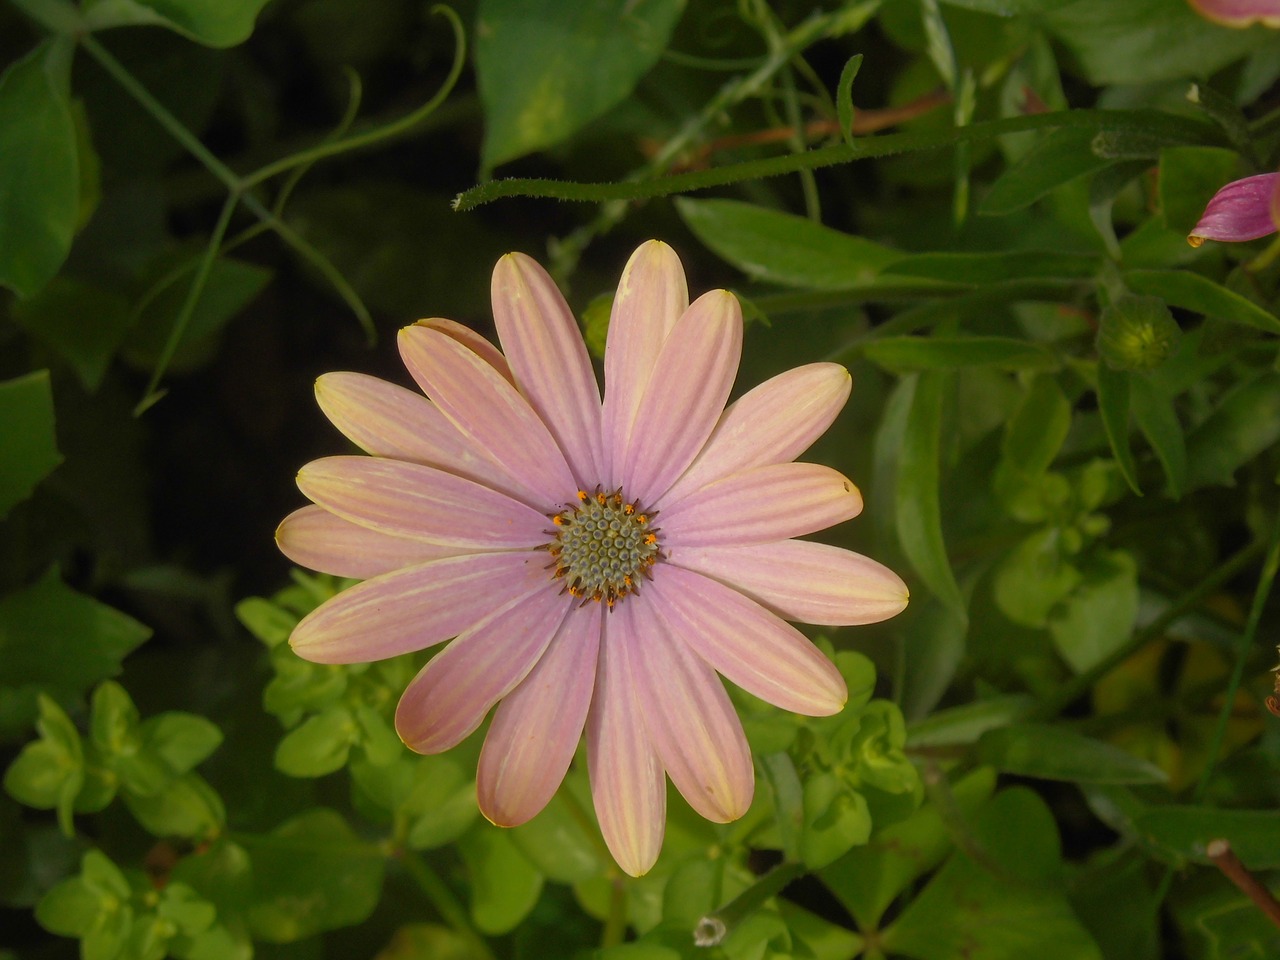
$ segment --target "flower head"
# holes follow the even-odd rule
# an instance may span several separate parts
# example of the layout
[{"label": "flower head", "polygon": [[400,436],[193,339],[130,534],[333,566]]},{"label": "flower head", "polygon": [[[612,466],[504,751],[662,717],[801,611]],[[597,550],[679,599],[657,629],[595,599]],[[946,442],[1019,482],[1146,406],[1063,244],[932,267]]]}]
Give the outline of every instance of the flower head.
[{"label": "flower head", "polygon": [[1215,193],[1187,240],[1193,246],[1198,247],[1207,239],[1236,242],[1254,240],[1280,230],[1280,173],[1267,173],[1248,177],[1228,183]]},{"label": "flower head", "polygon": [[284,519],[276,536],[282,552],[305,567],[366,580],[326,602],[297,625],[290,642],[302,658],[329,663],[373,661],[452,640],[411,682],[397,707],[396,728],[409,747],[426,754],[447,750],[476,730],[497,703],[478,764],[477,789],[481,812],[498,825],[517,825],[538,813],[559,787],[585,728],[592,795],[604,838],[622,868],[636,876],[650,869],[662,845],[667,774],[695,810],[718,823],[741,817],[752,800],[753,774],[747,739],[717,673],[771,703],[809,716],[836,714],[847,699],[844,682],[832,663],[787,620],[833,625],[870,623],[894,616],[908,603],[905,584],[884,565],[845,550],[796,538],[858,515],[863,501],[852,482],[826,466],[793,462],[831,423],[849,395],[849,373],[833,363],[815,363],[778,375],[724,408],[738,367],[742,335],[741,307],[728,291],[712,291],[689,305],[683,270],[671,248],[652,240],[631,256],[616,294],[607,341],[603,403],[583,339],[565,301],[541,266],[519,253],[501,258],[493,274],[492,307],[505,356],[481,336],[449,320],[425,320],[400,331],[399,351],[423,395],[359,373],[329,373],[316,382],[319,404],[339,430],[371,456],[329,457],[303,467],[297,485],[313,503]]},{"label": "flower head", "polygon": [[1280,27],[1280,0],[1188,0],[1191,6],[1205,18],[1227,27],[1244,28],[1256,23],[1271,27]]}]

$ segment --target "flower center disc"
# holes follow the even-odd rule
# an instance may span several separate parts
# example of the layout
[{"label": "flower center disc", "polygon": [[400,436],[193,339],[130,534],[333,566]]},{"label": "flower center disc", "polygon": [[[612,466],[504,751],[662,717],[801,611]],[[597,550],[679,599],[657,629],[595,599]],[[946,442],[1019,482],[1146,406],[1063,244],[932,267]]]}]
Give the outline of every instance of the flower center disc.
[{"label": "flower center disc", "polygon": [[555,559],[555,577],[565,581],[567,591],[573,596],[605,603],[611,608],[617,600],[637,590],[639,576],[650,577],[649,570],[660,557],[656,528],[651,526],[652,517],[640,511],[635,503],[626,501],[619,490],[612,493],[578,491],[579,505],[553,516],[555,539],[547,548]]}]

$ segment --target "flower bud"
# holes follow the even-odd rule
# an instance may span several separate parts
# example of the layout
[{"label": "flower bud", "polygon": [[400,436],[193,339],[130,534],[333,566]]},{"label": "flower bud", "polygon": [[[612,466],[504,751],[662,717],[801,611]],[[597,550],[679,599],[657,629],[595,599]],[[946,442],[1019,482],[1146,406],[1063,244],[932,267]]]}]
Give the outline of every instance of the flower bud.
[{"label": "flower bud", "polygon": [[1121,370],[1141,371],[1154,369],[1176,350],[1181,336],[1181,331],[1164,301],[1154,296],[1124,296],[1102,310],[1096,344],[1099,355],[1113,368]]}]

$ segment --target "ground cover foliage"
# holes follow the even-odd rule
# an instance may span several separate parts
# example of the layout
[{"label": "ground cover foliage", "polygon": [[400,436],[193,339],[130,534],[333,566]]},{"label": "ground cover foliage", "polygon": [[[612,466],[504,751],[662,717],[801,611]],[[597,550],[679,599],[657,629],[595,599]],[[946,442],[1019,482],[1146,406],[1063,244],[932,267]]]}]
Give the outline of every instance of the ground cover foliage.
[{"label": "ground cover foliage", "polygon": [[[1280,955],[1280,931],[1239,885],[1275,886],[1280,868],[1280,722],[1265,710],[1276,666],[1280,391],[1276,246],[1186,241],[1217,189],[1280,164],[1280,30],[1211,25],[1183,0],[866,0],[846,4],[712,0],[488,0],[446,8],[396,0],[12,0],[0,5],[0,759],[0,958],[184,958],[811,958],[1262,958]],[[695,289],[732,288],[749,315],[740,388],[799,363],[834,359],[853,372],[852,400],[810,457],[839,468],[863,488],[866,514],[829,535],[894,567],[912,586],[908,612],[883,625],[812,632],[846,677],[851,702],[836,718],[799,719],[733,691],[756,758],[757,800],[739,822],[711,825],[672,795],[666,847],[651,874],[625,878],[600,844],[581,763],[543,815],[507,831],[478,816],[473,788],[480,734],[441,757],[408,753],[390,725],[396,698],[426,654],[347,668],[302,662],[284,642],[296,620],[348,583],[291,569],[271,543],[302,462],[344,449],[311,400],[317,374],[347,368],[402,381],[393,332],[419,316],[448,316],[488,331],[488,274],[500,254],[519,249],[548,264],[600,354],[613,284],[630,249],[654,236],[678,250]]]}]

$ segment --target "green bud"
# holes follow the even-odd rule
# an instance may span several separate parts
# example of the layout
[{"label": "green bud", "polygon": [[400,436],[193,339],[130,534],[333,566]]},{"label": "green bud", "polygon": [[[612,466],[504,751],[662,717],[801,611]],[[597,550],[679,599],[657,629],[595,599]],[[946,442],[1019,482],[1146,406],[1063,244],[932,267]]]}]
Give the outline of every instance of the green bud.
[{"label": "green bud", "polygon": [[1181,336],[1181,331],[1162,298],[1149,296],[1127,296],[1119,299],[1102,311],[1096,345],[1099,355],[1112,367],[1119,370],[1140,371],[1151,370],[1157,367],[1177,349]]}]

